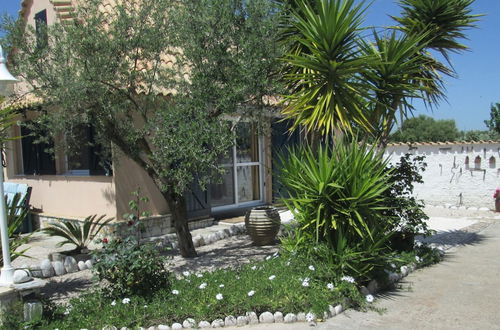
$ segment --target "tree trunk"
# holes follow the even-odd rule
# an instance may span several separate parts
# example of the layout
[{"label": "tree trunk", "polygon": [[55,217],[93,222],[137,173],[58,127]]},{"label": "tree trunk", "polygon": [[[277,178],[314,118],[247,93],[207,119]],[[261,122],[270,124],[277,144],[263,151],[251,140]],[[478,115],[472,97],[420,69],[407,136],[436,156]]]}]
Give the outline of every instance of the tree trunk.
[{"label": "tree trunk", "polygon": [[180,196],[174,193],[170,190],[162,194],[167,202],[172,216],[172,220],[176,233],[178,241],[178,246],[182,257],[186,258],[190,258],[197,257],[197,253],[195,249],[190,231],[189,232],[186,204],[184,196]]}]

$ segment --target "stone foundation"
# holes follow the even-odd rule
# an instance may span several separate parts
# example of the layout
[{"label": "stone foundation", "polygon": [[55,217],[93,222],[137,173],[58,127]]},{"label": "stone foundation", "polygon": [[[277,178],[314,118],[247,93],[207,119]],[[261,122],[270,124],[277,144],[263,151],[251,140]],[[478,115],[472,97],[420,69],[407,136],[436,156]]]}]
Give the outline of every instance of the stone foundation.
[{"label": "stone foundation", "polygon": [[[175,231],[172,223],[172,219],[170,214],[166,215],[154,216],[140,219],[143,225],[143,230],[141,234],[141,238],[148,239],[162,236],[174,233]],[[99,236],[123,237],[127,232],[128,227],[126,221],[116,221],[106,225],[102,230]],[[33,214],[36,223],[38,228],[45,228],[51,223],[58,222],[62,220],[83,223],[83,219],[75,219],[63,218],[38,214]],[[214,223],[214,218],[206,218],[204,219],[198,219],[189,221],[188,225],[190,230],[202,228],[210,226]]]}]

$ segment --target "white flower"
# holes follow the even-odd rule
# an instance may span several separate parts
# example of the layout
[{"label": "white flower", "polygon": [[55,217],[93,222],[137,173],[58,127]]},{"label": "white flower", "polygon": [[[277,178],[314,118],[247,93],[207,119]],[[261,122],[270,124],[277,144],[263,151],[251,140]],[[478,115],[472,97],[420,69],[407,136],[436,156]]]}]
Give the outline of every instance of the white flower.
[{"label": "white flower", "polygon": [[327,289],[332,290],[334,289],[334,287],[333,283],[328,283],[327,285]]},{"label": "white flower", "polygon": [[351,283],[355,283],[355,281],[353,277],[349,276],[344,276],[340,279],[343,281],[345,281]]},{"label": "white flower", "polygon": [[182,274],[186,277],[190,276],[190,272],[188,271],[184,271]]},{"label": "white flower", "polygon": [[224,284],[220,284],[219,286],[220,288],[224,288]]},{"label": "white flower", "polygon": [[415,256],[415,260],[418,262],[420,262],[422,260],[419,256]]},{"label": "white flower", "polygon": [[369,294],[365,296],[365,298],[368,303],[372,303],[374,300],[374,299],[373,295]]},{"label": "white flower", "polygon": [[216,296],[217,301],[218,300],[222,300],[223,299],[223,295],[220,293],[219,292]]},{"label": "white flower", "polygon": [[277,253],[276,251],[273,255],[273,257],[278,257],[279,255],[278,251]]},{"label": "white flower", "polygon": [[287,261],[286,264],[286,266],[290,266],[290,261]]},{"label": "white flower", "polygon": [[315,320],[316,316],[312,313],[310,312],[306,314],[306,320],[307,322],[311,322]]},{"label": "white flower", "polygon": [[266,260],[270,260],[271,258],[271,256],[268,256],[264,259]]},{"label": "white flower", "polygon": [[310,280],[309,276],[308,278],[307,276],[306,279],[305,277],[303,281],[309,282]]},{"label": "white flower", "polygon": [[199,289],[203,289],[206,288],[207,284],[205,281],[204,283],[200,284]]},{"label": "white flower", "polygon": [[203,277],[203,274],[199,273],[198,273],[195,275],[199,278]]},{"label": "white flower", "polygon": [[69,315],[69,314],[71,310],[71,308],[66,308],[65,312],[64,310],[64,315]]},{"label": "white flower", "polygon": [[307,287],[309,287],[309,282],[307,281],[303,281],[302,284],[302,286]]},{"label": "white flower", "polygon": [[130,303],[130,299],[128,298],[124,298],[122,301],[123,304],[129,304]]},{"label": "white flower", "polygon": [[269,280],[273,280],[277,277],[275,275],[271,275],[269,278]]},{"label": "white flower", "polygon": [[250,291],[246,294],[250,297],[254,295],[255,293],[255,291],[253,290]]},{"label": "white flower", "polygon": [[303,281],[303,279],[301,278],[299,278],[299,281]]},{"label": "white flower", "polygon": [[116,300],[113,300],[111,303],[112,306],[115,306],[116,304]]},{"label": "white flower", "polygon": [[308,268],[310,269],[308,270],[315,271],[315,267],[312,265],[311,264]]},{"label": "white flower", "polygon": [[390,264],[391,268],[396,268],[396,265],[393,263]]},{"label": "white flower", "polygon": [[173,291],[172,289],[172,294],[177,295],[179,294],[179,291],[174,289]]},{"label": "white flower", "polygon": [[251,267],[252,270],[256,270],[257,269],[257,265],[256,267],[255,265]]},{"label": "white flower", "polygon": [[145,305],[144,304],[144,308],[147,308],[149,306]]}]

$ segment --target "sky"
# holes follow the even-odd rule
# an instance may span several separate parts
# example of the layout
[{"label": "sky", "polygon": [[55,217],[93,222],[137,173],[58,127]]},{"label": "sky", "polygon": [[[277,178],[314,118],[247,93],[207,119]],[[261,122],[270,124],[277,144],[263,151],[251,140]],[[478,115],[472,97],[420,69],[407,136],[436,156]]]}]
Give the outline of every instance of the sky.
[{"label": "sky", "polygon": [[[416,110],[415,115],[423,114],[431,116],[437,119],[454,119],[460,130],[485,129],[484,120],[489,119],[490,107],[492,103],[500,102],[500,0],[476,0],[473,5],[473,14],[484,14],[477,23],[477,28],[466,31],[469,40],[462,41],[470,48],[469,52],[451,55],[451,61],[458,75],[458,79],[452,78],[446,78],[447,102],[443,101],[432,109],[426,109],[424,105],[419,102],[414,103]],[[393,23],[388,15],[398,15],[400,11],[395,0],[373,0],[364,2],[371,5],[367,8],[365,26],[389,26]],[[9,14],[16,17],[20,7],[20,0],[0,0],[0,14]]]}]

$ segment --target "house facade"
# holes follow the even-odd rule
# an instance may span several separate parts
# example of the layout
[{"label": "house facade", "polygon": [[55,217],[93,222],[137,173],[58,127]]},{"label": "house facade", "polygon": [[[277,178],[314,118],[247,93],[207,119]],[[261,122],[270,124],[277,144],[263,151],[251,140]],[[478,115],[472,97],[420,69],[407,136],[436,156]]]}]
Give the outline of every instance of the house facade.
[{"label": "house facade", "polygon": [[[129,211],[128,202],[133,198],[131,193],[139,189],[142,196],[148,197],[149,202],[143,205],[144,210],[149,211],[152,215],[145,223],[148,236],[162,235],[172,231],[170,214],[167,204],[156,186],[145,172],[131,160],[121,156],[107,166],[103,166],[93,149],[85,146],[80,148],[70,156],[60,149],[53,154],[46,152],[59,142],[54,140],[55,145],[34,143],[28,127],[20,125],[13,128],[12,136],[23,136],[22,139],[10,141],[6,151],[6,160],[7,164],[5,181],[26,184],[33,188],[30,201],[36,220],[42,228],[46,222],[61,219],[82,219],[93,214],[105,214],[116,219],[116,224]],[[211,185],[204,191],[194,186],[186,194],[191,228],[211,224],[214,216],[242,212],[246,209],[259,205],[272,203],[277,192],[276,183],[273,191],[273,155],[284,145],[297,139],[296,135],[289,137],[286,124],[270,118],[266,130],[258,129],[256,125],[248,122],[239,122],[236,128],[234,144],[227,157],[221,161],[221,165],[226,171],[221,181]],[[22,0],[20,16],[25,22],[38,28],[40,24],[52,24],[58,20],[68,20],[72,19],[73,3],[69,0]],[[29,110],[36,106],[28,102],[20,107],[23,111],[23,121],[28,121],[35,113]],[[92,130],[83,130],[80,138],[84,140],[93,140]]]}]

